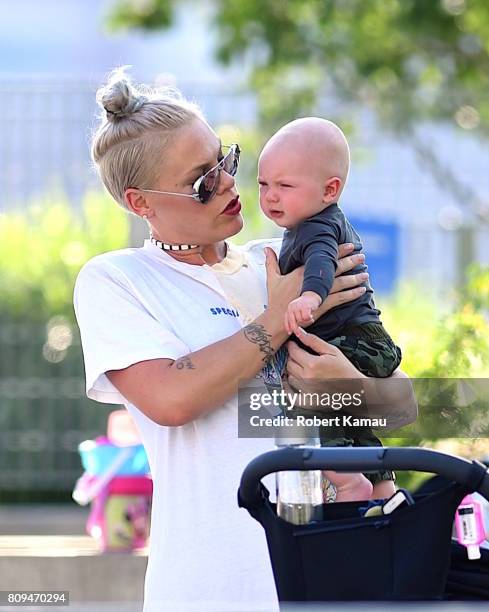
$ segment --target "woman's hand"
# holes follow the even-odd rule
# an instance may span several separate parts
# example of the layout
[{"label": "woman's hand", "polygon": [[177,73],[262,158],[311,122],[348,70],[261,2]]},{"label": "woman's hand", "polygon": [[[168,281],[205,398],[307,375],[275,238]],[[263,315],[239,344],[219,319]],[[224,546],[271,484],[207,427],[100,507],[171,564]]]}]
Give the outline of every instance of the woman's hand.
[{"label": "woman's hand", "polygon": [[[296,343],[289,341],[287,345],[289,356],[287,365],[288,383],[292,390],[307,393],[327,394],[332,392],[353,393],[361,393],[364,399],[359,405],[351,404],[347,409],[348,413],[386,419],[385,430],[396,429],[416,421],[418,413],[417,399],[411,381],[405,373],[398,369],[388,378],[380,378],[366,377],[345,357],[337,347],[329,344],[313,334],[308,334],[299,328],[298,338],[318,355],[313,355],[302,349]],[[302,405],[303,408],[322,409],[316,405]]]},{"label": "woman's hand", "polygon": [[299,296],[303,280],[304,267],[302,266],[285,275],[281,275],[276,253],[269,247],[265,247],[266,263],[268,304],[265,312],[287,333],[284,322],[285,314],[290,303]]},{"label": "woman's hand", "polygon": [[302,349],[294,342],[287,342],[288,355],[287,370],[290,385],[305,391],[312,391],[311,387],[315,387],[315,391],[318,391],[318,385],[324,387],[326,379],[365,379],[366,377],[360,372],[355,367],[338,348],[326,342],[313,334],[309,334],[300,328],[298,337],[302,343],[312,349],[318,355],[313,355]]}]

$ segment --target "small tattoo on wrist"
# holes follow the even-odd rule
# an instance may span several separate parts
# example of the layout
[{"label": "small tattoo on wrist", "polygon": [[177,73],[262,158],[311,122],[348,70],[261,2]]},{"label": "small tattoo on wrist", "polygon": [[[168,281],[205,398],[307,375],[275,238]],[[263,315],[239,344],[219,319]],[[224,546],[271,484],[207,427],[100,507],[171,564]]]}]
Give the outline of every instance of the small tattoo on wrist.
[{"label": "small tattoo on wrist", "polygon": [[271,337],[272,337],[263,326],[252,322],[243,329],[246,338],[251,342],[258,345],[260,351],[264,354],[263,358],[263,362],[267,362],[274,356],[274,351],[270,343]]},{"label": "small tattoo on wrist", "polygon": [[186,369],[196,369],[196,367],[192,362],[189,356],[185,356],[181,358],[180,358],[175,362],[176,366],[176,368],[180,370],[185,368]]}]

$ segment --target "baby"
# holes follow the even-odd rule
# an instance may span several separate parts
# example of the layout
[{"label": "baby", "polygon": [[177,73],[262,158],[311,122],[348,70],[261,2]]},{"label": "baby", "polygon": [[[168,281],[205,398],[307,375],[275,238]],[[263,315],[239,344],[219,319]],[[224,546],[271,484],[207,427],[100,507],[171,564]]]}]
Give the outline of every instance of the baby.
[{"label": "baby", "polygon": [[[296,120],[285,125],[266,143],[259,158],[258,177],[261,208],[265,215],[285,230],[279,261],[282,275],[304,264],[304,278],[300,297],[290,303],[284,320],[289,333],[297,333],[300,326],[311,323],[307,330],[339,348],[363,375],[374,377],[388,377],[400,364],[402,354],[380,322],[380,312],[375,306],[365,264],[358,265],[347,274],[365,273],[365,293],[355,301],[338,306],[315,321],[313,315],[330,292],[336,271],[338,244],[353,243],[357,254],[362,251],[361,239],[338,205],[349,171],[349,147],[343,132],[332,122],[319,118],[310,117]],[[335,430],[321,428],[321,445],[326,446],[382,446],[381,442],[369,428],[339,428]],[[360,474],[337,474],[331,479],[338,490],[337,501],[364,499],[368,486],[372,494],[372,485]],[[373,485],[373,497],[387,497],[395,492],[393,472],[387,471],[366,475]],[[293,338],[304,350],[309,350],[297,338]]]}]

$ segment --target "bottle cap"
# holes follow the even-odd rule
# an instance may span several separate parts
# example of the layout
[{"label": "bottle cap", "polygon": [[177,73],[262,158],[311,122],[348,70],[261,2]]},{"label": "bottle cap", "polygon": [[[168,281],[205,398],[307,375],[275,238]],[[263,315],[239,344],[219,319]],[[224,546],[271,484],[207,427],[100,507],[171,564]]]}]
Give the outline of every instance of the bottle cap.
[{"label": "bottle cap", "polygon": [[471,560],[476,560],[481,558],[481,554],[480,549],[478,545],[468,545],[467,548],[468,558]]}]

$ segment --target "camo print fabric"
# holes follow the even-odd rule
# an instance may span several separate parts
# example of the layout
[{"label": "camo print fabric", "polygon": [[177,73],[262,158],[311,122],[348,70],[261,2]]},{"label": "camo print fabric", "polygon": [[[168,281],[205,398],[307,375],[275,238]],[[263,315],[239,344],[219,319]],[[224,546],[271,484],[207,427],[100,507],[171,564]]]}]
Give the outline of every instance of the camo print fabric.
[{"label": "camo print fabric", "polygon": [[399,365],[402,357],[401,349],[395,345],[391,338],[385,333],[385,337],[376,339],[358,337],[351,335],[347,335],[341,336],[328,340],[328,343],[338,347],[342,352],[357,368],[363,374],[370,377],[382,378],[390,376]]},{"label": "camo print fabric", "polygon": [[[344,335],[326,340],[330,344],[337,346],[355,367],[363,374],[370,377],[382,378],[390,376],[399,365],[402,357],[401,350],[393,341],[380,322],[378,323],[368,323],[356,326],[350,326],[344,330]],[[348,446],[359,447],[382,446],[381,440],[367,427],[349,427],[335,426],[326,428],[321,427],[319,432],[320,436],[321,446],[330,447],[337,447]],[[365,476],[374,484],[384,480],[395,480],[395,473],[389,470],[372,473],[366,473]],[[309,348],[302,345],[305,350],[312,352]]]},{"label": "camo print fabric", "polygon": [[[375,447],[382,446],[381,442],[369,427],[345,427],[327,428],[319,427],[319,433],[321,446],[326,447]],[[374,485],[379,482],[387,480],[395,481],[395,473],[389,469],[376,472],[364,473],[365,477]],[[330,430],[336,429],[335,434]],[[334,437],[331,437],[332,433]]]}]

